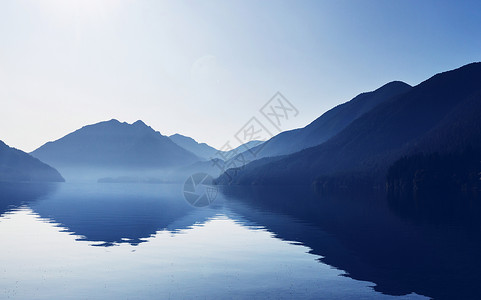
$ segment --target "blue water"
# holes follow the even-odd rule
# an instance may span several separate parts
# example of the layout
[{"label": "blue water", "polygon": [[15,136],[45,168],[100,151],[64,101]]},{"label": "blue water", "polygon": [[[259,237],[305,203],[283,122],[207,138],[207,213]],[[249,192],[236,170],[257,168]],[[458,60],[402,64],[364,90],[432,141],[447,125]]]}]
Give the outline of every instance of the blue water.
[{"label": "blue water", "polygon": [[[331,217],[320,215],[322,222],[313,221],[312,214],[315,209],[301,201],[303,193],[266,193],[275,201],[279,196],[279,206],[269,210],[270,203],[258,203],[259,194],[242,191],[219,192],[214,202],[208,207],[200,208],[189,205],[182,196],[182,186],[162,184],[130,184],[65,183],[61,184],[13,184],[1,186],[0,225],[0,299],[428,299],[430,289],[418,288],[421,283],[395,263],[396,257],[381,260],[383,256],[355,244],[372,242],[366,239],[355,240],[377,227],[367,218],[351,230],[344,231],[341,226],[367,214],[363,210],[383,214],[389,214],[376,204],[359,209],[348,209],[337,215],[325,207],[317,207]],[[418,229],[412,225],[391,214],[374,221],[389,224],[397,235],[411,237]],[[288,214],[282,196],[299,203],[296,214]],[[382,238],[382,231],[373,233],[376,239]],[[384,262],[394,261],[392,266]],[[407,266],[414,273],[418,272]]]}]

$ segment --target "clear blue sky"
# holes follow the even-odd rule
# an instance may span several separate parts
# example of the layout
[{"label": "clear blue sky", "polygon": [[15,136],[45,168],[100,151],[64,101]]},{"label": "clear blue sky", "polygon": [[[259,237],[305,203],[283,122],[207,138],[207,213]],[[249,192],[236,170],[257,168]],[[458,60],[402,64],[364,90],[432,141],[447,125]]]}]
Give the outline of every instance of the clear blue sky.
[{"label": "clear blue sky", "polygon": [[467,63],[481,60],[481,4],[477,1],[272,1],[199,1],[31,0],[9,1],[0,1],[0,139],[13,146],[29,152],[50,140],[54,140],[84,125],[114,118],[129,122],[141,119],[163,134],[181,133],[218,147],[229,141],[251,116],[258,116],[258,110],[275,92],[280,91],[299,109],[299,116],[285,124],[284,129],[304,126],[330,108],[353,97],[360,92],[372,90],[391,80],[401,80],[413,85],[438,72],[458,67]]}]

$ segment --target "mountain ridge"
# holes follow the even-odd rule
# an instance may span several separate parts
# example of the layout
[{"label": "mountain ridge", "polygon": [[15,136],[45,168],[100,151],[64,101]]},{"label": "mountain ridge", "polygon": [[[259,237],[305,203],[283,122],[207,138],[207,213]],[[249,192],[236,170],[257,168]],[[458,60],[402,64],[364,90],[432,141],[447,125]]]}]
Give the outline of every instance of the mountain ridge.
[{"label": "mountain ridge", "polygon": [[[173,168],[193,163],[201,158],[176,144],[170,139],[139,120],[131,124],[113,119],[84,126],[54,141],[46,143],[32,152],[32,155],[62,170],[69,169],[69,175],[75,176],[75,169],[85,169],[94,168],[106,170],[110,169],[127,170],[149,170]],[[101,176],[113,175],[109,173]]]},{"label": "mountain ridge", "polygon": [[[481,63],[472,63],[456,69],[437,74],[417,85],[407,92],[385,103],[382,103],[353,122],[338,134],[322,144],[291,154],[276,162],[253,167],[247,166],[239,171],[232,184],[308,184],[323,176],[331,176],[343,174],[376,174],[382,177],[390,164],[405,151],[413,142],[433,129],[452,111],[461,103],[481,90]],[[218,183],[226,183],[225,179],[219,178]]]},{"label": "mountain ridge", "polygon": [[0,181],[11,181],[15,182],[22,181],[45,182],[64,182],[65,180],[57,170],[36,158],[18,149],[10,147],[0,140]]},{"label": "mountain ridge", "polygon": [[[260,158],[291,154],[311,147],[319,145],[338,133],[352,122],[378,105],[411,89],[411,86],[401,81],[391,81],[372,91],[359,94],[350,100],[340,104],[327,111],[307,125],[305,127],[282,132],[265,142],[265,144],[254,148],[250,151],[247,151],[241,154],[250,161]],[[254,157],[251,153],[255,153]]]}]

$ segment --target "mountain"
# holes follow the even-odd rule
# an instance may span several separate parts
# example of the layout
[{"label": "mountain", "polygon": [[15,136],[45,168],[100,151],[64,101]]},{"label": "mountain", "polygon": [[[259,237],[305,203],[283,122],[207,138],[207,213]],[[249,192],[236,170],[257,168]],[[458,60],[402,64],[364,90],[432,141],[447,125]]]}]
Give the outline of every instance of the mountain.
[{"label": "mountain", "polygon": [[10,182],[15,181],[51,182],[61,182],[65,181],[64,179],[57,170],[26,153],[20,150],[9,147],[4,142],[0,141],[0,181],[6,181]]},{"label": "mountain", "polygon": [[256,147],[258,147],[264,143],[265,143],[265,141],[257,140],[253,140],[248,142],[247,142],[235,148],[228,151],[224,151],[224,152],[228,157],[241,152],[247,151]]},{"label": "mountain", "polygon": [[205,159],[209,159],[214,157],[218,151],[218,150],[212,147],[205,143],[199,143],[195,140],[193,138],[178,134],[175,134],[168,137],[179,146],[193,153],[199,157]]},{"label": "mountain", "polygon": [[436,127],[410,145],[406,154],[413,154],[417,152],[423,152],[427,153],[434,152],[439,152],[443,154],[463,151],[469,148],[476,149],[481,147],[481,123],[480,119],[481,113],[481,89],[459,103],[453,110],[442,119]]},{"label": "mountain", "polygon": [[152,129],[140,120],[130,124],[113,119],[91,125],[85,126],[53,142],[49,142],[32,152],[32,156],[36,157],[58,168],[68,178],[79,178],[96,180],[101,177],[126,175],[130,172],[136,172],[147,175],[149,171],[165,170],[191,164],[199,160],[197,156],[174,143],[171,139]]},{"label": "mountain", "polygon": [[[165,181],[172,182],[176,182],[183,181],[187,178],[196,173],[204,173],[216,178],[230,168],[236,165],[231,159],[237,155],[237,154],[250,149],[263,143],[262,141],[253,140],[228,151],[222,151],[216,150],[212,155],[204,160],[198,161],[192,164],[178,168],[168,174],[168,179]],[[189,140],[191,138],[185,137]]]},{"label": "mountain", "polygon": [[[355,120],[339,133],[320,145],[300,151],[273,162],[268,162],[264,164],[248,165],[238,171],[232,183],[243,184],[309,184],[317,180],[317,184],[324,184],[333,178],[346,178],[350,177],[365,178],[372,177],[379,182],[383,181],[390,165],[404,154],[417,151],[422,140],[433,134],[444,137],[440,145],[446,145],[453,141],[447,136],[458,136],[463,134],[455,129],[455,124],[448,119],[461,107],[470,101],[477,103],[472,97],[481,92],[481,63],[473,63],[454,70],[438,74],[423,82],[406,92],[379,105]],[[461,109],[461,115],[469,113],[470,109]],[[220,177],[218,183],[226,183],[226,178]],[[479,125],[477,117],[472,121]],[[449,130],[456,131],[448,135]],[[462,116],[454,119],[460,120]]]},{"label": "mountain", "polygon": [[341,131],[355,120],[381,103],[410,90],[411,86],[403,82],[397,81],[392,81],[373,91],[360,94],[351,100],[335,107],[325,113],[305,127],[298,129],[283,132],[275,136],[263,144],[249,151],[241,154],[249,160],[282,155],[291,154],[310,147],[316,146],[326,141]]},{"label": "mountain", "polygon": [[253,140],[239,146],[233,149],[225,151],[219,150],[204,143],[199,143],[195,140],[193,138],[178,134],[175,134],[168,137],[173,141],[173,142],[185,149],[206,160],[219,159],[225,160],[239,153],[243,152],[260,145],[264,141]]},{"label": "mountain", "polygon": [[[386,187],[392,195],[410,197],[412,193],[432,195],[434,191],[443,195],[461,192],[467,193],[481,191],[481,122],[479,116],[481,116],[481,91],[461,103],[432,130],[427,134],[418,140],[404,152],[402,157],[392,164],[388,170]],[[428,211],[437,205],[432,197],[424,197],[424,203]]]}]

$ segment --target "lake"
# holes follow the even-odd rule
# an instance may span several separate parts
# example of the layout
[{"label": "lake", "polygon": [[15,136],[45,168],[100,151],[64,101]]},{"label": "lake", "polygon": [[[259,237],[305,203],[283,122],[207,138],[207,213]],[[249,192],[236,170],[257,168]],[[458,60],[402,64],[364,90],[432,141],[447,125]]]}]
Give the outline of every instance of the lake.
[{"label": "lake", "polygon": [[355,193],[336,195],[322,195],[309,188],[280,187],[256,188],[241,187],[220,189],[209,207],[194,207],[184,199],[183,186],[173,184],[83,183],[42,184],[24,183],[13,184],[1,183],[0,188],[0,298],[5,299],[300,299],[426,299],[479,298],[480,292],[476,289],[480,267],[480,227],[450,219],[446,222],[416,218],[386,201],[384,195]]}]

